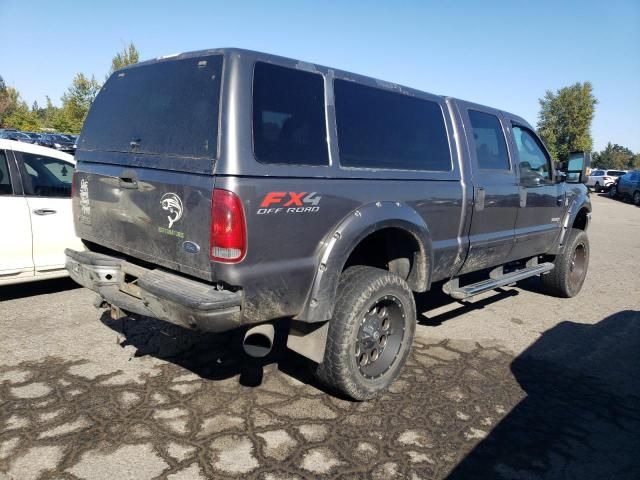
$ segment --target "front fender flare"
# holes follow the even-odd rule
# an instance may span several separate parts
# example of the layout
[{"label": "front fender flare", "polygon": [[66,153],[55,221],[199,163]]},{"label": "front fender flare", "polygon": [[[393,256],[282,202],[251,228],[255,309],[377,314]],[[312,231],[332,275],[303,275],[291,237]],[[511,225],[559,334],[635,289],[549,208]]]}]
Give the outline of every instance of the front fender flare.
[{"label": "front fender flare", "polygon": [[591,202],[588,194],[584,193],[574,197],[565,215],[563,220],[561,232],[553,252],[552,253],[558,254],[563,252],[569,232],[579,213],[583,209],[587,209],[587,223],[585,226],[585,231],[588,229],[590,216],[592,209]]},{"label": "front fender flare", "polygon": [[415,238],[420,251],[415,260],[408,282],[413,290],[421,292],[429,290],[433,263],[432,238],[424,219],[412,208],[406,204],[398,202],[376,202],[362,206],[352,212],[341,221],[323,241],[319,250],[316,272],[311,289],[302,311],[294,319],[309,322],[317,322],[329,320],[333,313],[336,292],[340,275],[350,255],[359,243],[369,235],[384,228],[399,228],[409,233]]}]

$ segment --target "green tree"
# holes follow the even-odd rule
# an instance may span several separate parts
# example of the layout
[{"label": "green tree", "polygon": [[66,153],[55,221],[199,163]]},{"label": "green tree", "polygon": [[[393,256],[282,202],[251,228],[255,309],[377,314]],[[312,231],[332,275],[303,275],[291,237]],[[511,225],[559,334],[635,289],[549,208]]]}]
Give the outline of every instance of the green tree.
[{"label": "green tree", "polygon": [[623,146],[609,142],[606,147],[602,151],[594,153],[592,160],[592,165],[594,168],[615,169],[632,169],[637,168],[640,159],[640,155],[636,155],[629,149]]},{"label": "green tree", "polygon": [[7,119],[15,110],[19,100],[19,95],[16,89],[7,86],[1,75],[0,77],[0,127],[7,127],[11,126],[7,123]]},{"label": "green tree", "polygon": [[7,128],[14,128],[24,130],[33,130],[38,128],[37,115],[32,112],[26,103],[21,98],[19,92],[15,88],[7,86],[0,76],[0,127]]},{"label": "green tree", "polygon": [[544,97],[539,99],[540,109],[537,127],[540,134],[553,157],[558,161],[567,160],[569,153],[573,151],[590,151],[592,147],[592,140],[590,131],[597,100],[592,92],[592,86],[590,82],[578,83],[571,86],[561,88],[555,92],[547,91]]},{"label": "green tree", "polygon": [[54,129],[54,124],[59,123],[55,120],[61,115],[61,109],[55,106],[52,102],[49,96],[46,96],[46,107],[40,109],[39,113],[40,123],[42,129]]},{"label": "green tree", "polygon": [[109,75],[115,71],[120,69],[128,65],[138,63],[139,61],[139,53],[137,49],[134,44],[131,42],[126,46],[118,53],[112,58],[111,69],[110,67]]},{"label": "green tree", "polygon": [[73,80],[72,84],[62,98],[62,107],[59,113],[54,114],[51,119],[53,128],[62,132],[79,133],[90,107],[100,88],[100,84],[96,81],[95,77],[88,78],[84,74],[78,73]]},{"label": "green tree", "polygon": [[39,124],[37,116],[32,110],[31,111],[25,101],[19,100],[16,105],[14,110],[5,119],[6,126],[20,130],[31,131],[39,129]]}]

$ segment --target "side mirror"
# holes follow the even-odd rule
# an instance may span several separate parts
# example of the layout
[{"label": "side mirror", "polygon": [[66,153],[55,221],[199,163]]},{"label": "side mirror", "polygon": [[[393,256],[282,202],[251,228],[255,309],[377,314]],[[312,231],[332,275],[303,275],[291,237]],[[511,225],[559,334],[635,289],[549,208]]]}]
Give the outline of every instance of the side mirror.
[{"label": "side mirror", "polygon": [[567,163],[566,176],[566,183],[586,183],[588,179],[587,170],[590,166],[591,156],[590,152],[574,152],[569,154],[569,158]]}]

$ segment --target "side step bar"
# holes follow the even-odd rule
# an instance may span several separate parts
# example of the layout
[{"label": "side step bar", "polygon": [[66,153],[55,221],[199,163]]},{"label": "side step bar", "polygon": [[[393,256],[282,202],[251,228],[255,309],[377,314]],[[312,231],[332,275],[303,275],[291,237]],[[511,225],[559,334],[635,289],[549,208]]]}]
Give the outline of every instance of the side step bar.
[{"label": "side step bar", "polygon": [[443,285],[443,291],[455,299],[462,300],[499,287],[511,284],[529,277],[549,272],[554,268],[554,264],[548,262],[535,265],[506,274],[500,275],[495,278],[490,278],[467,286],[459,287],[459,279],[455,278]]}]

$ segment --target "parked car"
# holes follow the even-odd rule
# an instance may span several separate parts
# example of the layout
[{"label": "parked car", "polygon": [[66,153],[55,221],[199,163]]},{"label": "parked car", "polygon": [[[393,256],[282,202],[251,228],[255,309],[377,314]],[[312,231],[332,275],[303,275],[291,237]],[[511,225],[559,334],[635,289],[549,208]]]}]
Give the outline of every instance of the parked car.
[{"label": "parked car", "polygon": [[640,206],[640,170],[632,171],[620,176],[615,186],[611,188],[612,193],[611,197],[618,197],[632,200],[635,205]]},{"label": "parked car", "polygon": [[42,135],[41,133],[31,132],[22,132],[24,133],[30,137],[30,138],[34,141],[32,142],[37,144]]},{"label": "parked car", "polygon": [[24,132],[13,132],[7,136],[8,141],[9,140],[14,140],[18,142],[29,143],[35,143],[35,140],[29,135],[28,135]]},{"label": "parked car", "polygon": [[30,136],[23,132],[19,131],[10,131],[5,134],[4,138],[7,139],[25,143],[34,143],[34,141]]},{"label": "parked car", "polygon": [[[586,276],[590,252],[587,234],[591,205],[585,184],[589,155],[572,153],[564,177],[557,178],[549,153],[531,125],[518,116],[491,108],[309,63],[244,50],[224,49],[189,53],[137,64],[113,73],[93,103],[79,140],[73,206],[76,230],[89,249],[84,252],[67,249],[67,268],[75,281],[97,292],[115,315],[148,315],[189,328],[217,332],[243,327],[245,352],[255,356],[267,355],[274,338],[274,322],[290,319],[287,346],[316,363],[316,376],[341,393],[360,400],[372,398],[397,378],[410,350],[417,320],[414,293],[439,287],[458,301],[539,274],[548,293],[564,297],[577,296]],[[471,271],[485,278],[480,281],[468,279]]]},{"label": "parked car", "polygon": [[40,145],[55,149],[70,154],[74,154],[76,150],[76,144],[70,140],[66,137],[60,134],[43,134],[38,142]]},{"label": "parked car", "polygon": [[9,140],[0,139],[0,209],[2,213],[4,234],[0,254],[0,285],[19,283],[66,276],[64,248],[84,248],[75,234],[71,209],[71,188],[75,162],[71,155],[43,147]]},{"label": "parked car", "polygon": [[606,191],[612,186],[614,182],[619,176],[624,175],[627,171],[615,170],[607,170],[599,169],[591,172],[588,178],[587,186],[591,187],[597,192]]},{"label": "parked car", "polygon": [[4,128],[0,129],[0,139],[3,138],[8,138],[8,135],[12,133],[18,131],[15,129],[7,128]]}]

